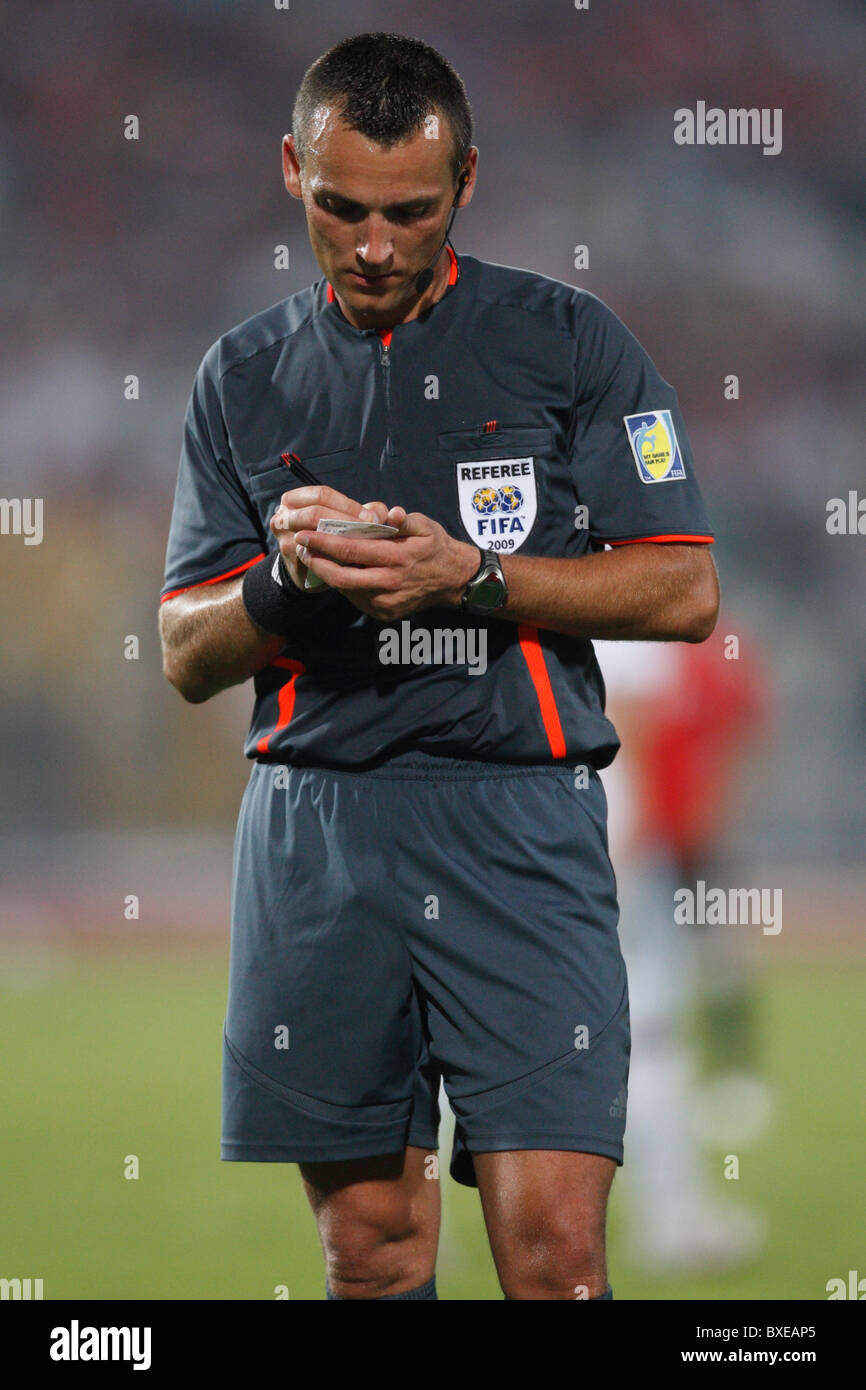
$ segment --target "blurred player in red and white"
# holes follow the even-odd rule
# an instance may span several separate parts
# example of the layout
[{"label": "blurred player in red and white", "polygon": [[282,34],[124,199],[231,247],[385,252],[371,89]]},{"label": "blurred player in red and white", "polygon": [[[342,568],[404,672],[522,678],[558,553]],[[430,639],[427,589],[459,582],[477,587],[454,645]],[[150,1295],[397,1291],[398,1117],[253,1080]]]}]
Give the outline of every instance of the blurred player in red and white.
[{"label": "blurred player in red and white", "polygon": [[[763,1219],[744,1205],[723,1199],[708,1173],[702,1138],[723,1145],[725,1152],[751,1141],[767,1121],[770,1102],[768,1090],[755,1074],[755,1036],[748,963],[744,957],[742,927],[683,927],[674,922],[674,891],[701,878],[708,883],[740,882],[745,867],[728,862],[726,838],[748,800],[747,767],[769,722],[768,682],[752,640],[743,638],[739,624],[723,613],[713,636],[702,645],[620,642],[594,642],[607,690],[607,709],[622,739],[622,751],[602,776],[609,801],[609,839],[621,905],[620,932],[629,975],[632,1039],[628,1135],[631,1164],[622,1179],[633,1258],[654,1270],[737,1264],[755,1254],[762,1244]],[[699,1047],[691,1028],[696,1010],[704,1024],[705,1046]]]}]

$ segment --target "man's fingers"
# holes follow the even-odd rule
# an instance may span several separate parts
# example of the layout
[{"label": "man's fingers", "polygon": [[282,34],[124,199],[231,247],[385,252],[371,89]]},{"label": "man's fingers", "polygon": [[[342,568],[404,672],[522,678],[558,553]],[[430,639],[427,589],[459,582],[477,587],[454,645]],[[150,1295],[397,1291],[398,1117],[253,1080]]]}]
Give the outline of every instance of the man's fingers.
[{"label": "man's fingers", "polygon": [[358,505],[357,510],[350,514],[331,507],[315,504],[299,507],[282,502],[275,512],[271,522],[271,530],[275,533],[288,531],[315,530],[321,517],[334,517],[344,520],[361,520],[374,521],[378,519],[374,513],[365,515],[364,509]]},{"label": "man's fingers", "polygon": [[395,521],[391,524],[399,525],[401,536],[413,536],[430,535],[432,531],[430,518],[419,512],[406,513],[403,508],[393,508],[393,512],[402,512],[402,522]]},{"label": "man's fingers", "polygon": [[373,596],[391,590],[394,586],[394,569],[369,567],[355,568],[338,563],[321,555],[309,553],[309,559],[305,563],[308,570],[315,574],[333,589],[345,591],[368,592]]},{"label": "man's fingers", "polygon": [[285,491],[280,498],[281,504],[296,509],[316,505],[330,509],[336,514],[357,520],[362,509],[360,503],[337,490],[325,485],[305,485]]},{"label": "man's fingers", "polygon": [[305,529],[315,529],[320,518],[329,517],[399,525],[406,515],[403,508],[389,508],[384,502],[376,500],[361,504],[335,489],[322,485],[305,485],[282,493],[279,505],[271,519],[270,528],[274,534]]},{"label": "man's fingers", "polygon": [[[287,531],[314,530],[322,517],[336,517],[342,519],[384,523],[391,517],[390,524],[398,525],[405,515],[403,508],[389,509],[384,502],[374,501],[363,504],[349,503],[355,509],[351,512],[318,502],[311,502],[304,505],[300,494],[318,491],[306,488],[284,494],[271,520],[271,529],[274,534]],[[395,520],[392,513],[398,514]],[[335,498],[342,495],[334,493]]]},{"label": "man's fingers", "polygon": [[337,490],[325,485],[305,485],[284,492],[281,501],[295,507],[316,504],[332,508],[356,518],[361,508],[361,504]]},{"label": "man's fingers", "polygon": [[342,565],[389,568],[399,563],[400,557],[395,548],[395,538],[376,539],[346,535],[304,531],[296,534],[296,553],[303,564],[308,562],[308,558],[322,557]]},{"label": "man's fingers", "polygon": [[[388,522],[389,510],[385,503],[378,501],[363,503],[363,510],[373,513],[369,520],[374,519],[381,524],[385,524]],[[362,516],[361,519],[367,519]]]}]

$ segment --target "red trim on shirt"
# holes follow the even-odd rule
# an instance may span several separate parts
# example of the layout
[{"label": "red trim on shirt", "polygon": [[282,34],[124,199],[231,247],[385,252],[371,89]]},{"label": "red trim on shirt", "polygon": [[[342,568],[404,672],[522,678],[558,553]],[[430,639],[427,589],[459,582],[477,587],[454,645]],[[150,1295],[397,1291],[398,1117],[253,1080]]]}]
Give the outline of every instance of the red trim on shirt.
[{"label": "red trim on shirt", "polygon": [[714,536],[687,534],[665,534],[621,540],[607,540],[607,544],[615,546],[642,543],[646,542],[663,543],[683,542],[709,544],[714,542]]},{"label": "red trim on shirt", "polygon": [[265,554],[261,554],[229,571],[218,575],[171,591],[160,598],[161,603],[193,588],[216,583],[241,573],[264,558]]},{"label": "red trim on shirt", "polygon": [[278,721],[270,734],[261,738],[256,745],[257,752],[263,755],[270,751],[270,742],[277,733],[288,726],[293,714],[295,702],[295,685],[298,676],[306,671],[304,663],[291,658],[276,657],[269,665],[291,671],[292,675],[280,688],[278,694]]},{"label": "red trim on shirt", "polygon": [[539,703],[540,712],[553,758],[563,758],[566,753],[566,744],[537,628],[527,624],[518,624],[519,645],[526,661]]},{"label": "red trim on shirt", "polygon": [[[459,276],[459,269],[457,259],[450,245],[446,245],[446,250],[449,256],[451,262],[447,284],[448,288],[456,283]],[[335,299],[335,293],[332,285],[328,281],[327,288],[327,303],[333,303]]]}]

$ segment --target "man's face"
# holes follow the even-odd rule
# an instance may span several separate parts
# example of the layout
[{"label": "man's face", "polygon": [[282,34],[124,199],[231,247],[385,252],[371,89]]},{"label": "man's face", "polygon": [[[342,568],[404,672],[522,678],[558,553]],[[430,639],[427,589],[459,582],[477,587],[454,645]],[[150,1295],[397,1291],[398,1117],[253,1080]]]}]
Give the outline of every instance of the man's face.
[{"label": "man's face", "polygon": [[[348,318],[359,327],[383,327],[412,317],[438,297],[444,282],[442,262],[437,262],[433,287],[419,298],[412,278],[433,259],[442,242],[457,184],[452,171],[452,136],[445,120],[438,120],[438,138],[427,138],[422,129],[416,136],[387,150],[355,131],[325,106],[315,112],[303,172],[298,165],[292,136],[283,139],[285,187],[304,202],[312,248],[321,269],[333,287]],[[468,202],[474,180],[477,151],[474,147],[466,164],[471,176],[460,202]]]}]

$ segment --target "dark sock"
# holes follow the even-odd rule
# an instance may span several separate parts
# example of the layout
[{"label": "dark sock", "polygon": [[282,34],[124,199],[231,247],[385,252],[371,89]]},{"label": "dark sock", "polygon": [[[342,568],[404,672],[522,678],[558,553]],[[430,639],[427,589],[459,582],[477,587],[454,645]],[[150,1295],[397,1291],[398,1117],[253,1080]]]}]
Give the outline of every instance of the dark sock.
[{"label": "dark sock", "polygon": [[[613,1300],[612,1286],[608,1286],[606,1292],[585,1301],[590,1301]],[[507,1295],[505,1295],[505,1301],[521,1301],[519,1300],[513,1300]]]},{"label": "dark sock", "polygon": [[326,1283],[326,1297],[328,1301],[391,1301],[414,1300],[429,1300],[438,1301],[436,1290],[435,1275],[429,1282],[417,1288],[394,1295],[386,1295],[374,1300],[347,1300],[333,1294]]}]

